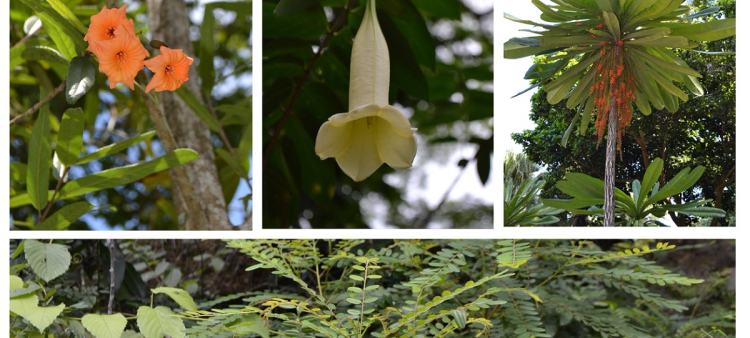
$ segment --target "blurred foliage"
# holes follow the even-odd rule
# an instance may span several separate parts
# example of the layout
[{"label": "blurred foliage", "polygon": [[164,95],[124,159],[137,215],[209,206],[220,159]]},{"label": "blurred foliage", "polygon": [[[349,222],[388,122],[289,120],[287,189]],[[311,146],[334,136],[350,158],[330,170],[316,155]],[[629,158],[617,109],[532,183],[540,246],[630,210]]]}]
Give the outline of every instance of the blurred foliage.
[{"label": "blurred foliage", "polygon": [[[214,86],[210,98],[230,141],[234,146],[244,143],[249,153],[250,146],[251,72],[250,34],[252,21],[250,3],[219,3],[211,5],[209,15],[215,18],[212,46],[204,43],[199,34],[204,11],[195,1],[187,3],[191,21],[190,35],[194,43],[194,68],[200,64],[200,55],[205,55],[204,49],[211,48],[215,71]],[[70,229],[81,230],[90,228],[145,229],[158,230],[177,229],[177,216],[172,202],[171,181],[168,172],[159,172],[134,183],[95,192],[64,202],[58,201],[52,211],[67,203],[85,200],[97,207],[81,220],[71,225]],[[84,153],[154,130],[144,103],[144,96],[141,91],[131,91],[122,85],[110,90],[103,73],[97,72],[93,88],[74,104],[68,104],[63,95],[58,95],[49,102],[52,137],[55,141],[62,114],[69,108],[82,108],[85,115]],[[34,31],[35,14],[23,1],[11,1],[9,38],[11,47],[10,96],[10,117],[21,114],[40,100],[40,87],[50,91],[66,78],[67,63],[36,57],[27,51],[38,46],[53,50],[58,48],[53,39],[57,36],[45,25]],[[73,167],[69,173],[70,180],[105,170],[151,159],[161,155],[163,151],[157,139],[150,139],[132,146],[123,152]],[[10,126],[10,192],[12,197],[26,192],[24,163],[28,162],[28,148],[31,131],[37,113]],[[90,16],[99,12],[104,2],[89,0],[63,0],[54,2],[66,7],[84,26],[88,26]],[[134,19],[136,32],[145,39],[149,37],[146,2],[137,1],[121,1],[121,5],[128,4],[128,17]],[[227,204],[239,189],[240,177],[217,155],[217,163]],[[11,225],[34,224],[37,216],[33,208],[28,205],[10,209]],[[249,203],[249,197],[232,205],[244,215]],[[214,134],[211,139],[218,152],[223,144],[218,135]],[[49,190],[55,189],[57,179],[50,177]],[[244,165],[249,172],[249,163],[245,161]],[[146,42],[146,48],[152,53],[151,47]],[[197,77],[189,81],[201,81]]]},{"label": "blurred foliage", "polygon": [[[667,243],[655,240],[382,240],[232,240],[118,240],[113,252],[115,256],[115,299],[112,308],[114,314],[127,314],[124,337],[141,337],[136,331],[145,332],[141,319],[149,314],[142,309],[157,307],[173,313],[172,321],[182,327],[171,337],[395,337],[399,336],[462,337],[710,337],[704,333],[721,331],[728,337],[735,337],[736,285],[735,241],[721,240],[674,240]],[[80,324],[81,316],[108,312],[110,248],[105,240],[66,240],[44,243],[33,240],[10,240],[11,308],[24,314],[10,314],[10,332],[31,335],[39,331],[59,337],[93,337],[85,320]],[[43,297],[46,309],[63,304],[61,315],[40,329],[26,318],[33,316],[16,304],[31,297]],[[40,270],[34,247],[44,246],[55,259],[68,259],[69,267],[55,270],[56,276]]]},{"label": "blurred foliage", "polygon": [[[622,190],[635,179],[643,175],[650,161],[658,157],[664,159],[664,172],[659,181],[663,185],[684,168],[699,165],[707,169],[694,188],[675,196],[675,203],[685,203],[703,199],[713,199],[713,206],[727,211],[727,217],[702,220],[697,217],[669,214],[678,226],[698,225],[731,226],[735,225],[736,161],[735,125],[736,121],[736,55],[710,55],[678,50],[678,55],[702,75],[700,81],[705,90],[705,95],[680,104],[678,112],[670,113],[666,110],[654,110],[650,116],[644,116],[636,109],[632,122],[623,135],[619,162],[615,174],[615,186]],[[537,125],[536,129],[513,134],[513,140],[524,146],[524,152],[529,159],[546,167],[547,181],[541,195],[547,198],[565,198],[569,197],[555,188],[556,182],[562,179],[567,172],[577,172],[604,179],[605,147],[597,147],[594,128],[588,129],[586,136],[576,136],[580,126],[574,126],[573,134],[563,148],[561,141],[576,113],[576,109],[567,109],[564,104],[550,105],[545,98],[546,93],[540,88],[532,97],[530,119]],[[735,0],[715,0],[703,4],[693,11],[701,10],[707,6],[720,6],[722,10],[712,15],[718,18],[735,17]],[[736,36],[722,40],[700,44],[699,50],[722,51],[736,51]]]},{"label": "blurred foliage", "polygon": [[[457,151],[468,148],[476,154],[455,163],[462,175],[469,161],[477,163],[476,174],[483,184],[489,180],[492,153],[493,77],[492,12],[477,13],[464,1],[381,0],[377,2],[379,21],[389,47],[391,67],[390,82],[390,103],[406,114],[417,131],[419,147],[414,167],[404,171],[396,171],[385,165],[363,182],[354,182],[340,171],[334,160],[321,161],[314,153],[314,142],[319,128],[331,115],[348,111],[349,67],[353,38],[364,13],[364,1],[300,1],[263,1],[263,139],[265,151],[290,101],[298,94],[277,143],[264,166],[264,197],[263,224],[265,228],[311,227],[316,228],[367,228],[375,221],[403,228],[434,226],[449,227],[492,227],[492,205],[484,201],[471,197],[459,202],[446,201],[435,211],[423,200],[408,196],[407,187],[419,181],[422,187],[428,175],[440,175],[439,171],[420,168],[431,163],[443,165]],[[337,27],[318,58],[316,54],[340,16],[344,23]],[[309,76],[304,79],[305,70],[312,65]]]}]

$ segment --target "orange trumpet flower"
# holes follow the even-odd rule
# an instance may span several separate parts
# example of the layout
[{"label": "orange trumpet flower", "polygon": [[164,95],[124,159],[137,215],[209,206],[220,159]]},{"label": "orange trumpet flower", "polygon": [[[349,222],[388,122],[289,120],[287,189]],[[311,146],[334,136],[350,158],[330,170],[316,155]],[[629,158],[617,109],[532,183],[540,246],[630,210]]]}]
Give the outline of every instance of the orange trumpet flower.
[{"label": "orange trumpet flower", "polygon": [[91,16],[90,21],[89,30],[83,39],[89,43],[88,51],[98,55],[99,51],[95,49],[96,42],[114,39],[116,35],[116,29],[121,25],[124,27],[126,32],[130,35],[135,35],[134,24],[132,19],[128,20],[126,16],[126,11],[127,5],[122,6],[124,7],[109,9],[105,6],[98,14]]},{"label": "orange trumpet flower", "polygon": [[193,59],[185,55],[181,49],[171,49],[162,45],[160,48],[161,55],[150,59],[144,62],[145,66],[155,74],[152,79],[146,87],[146,93],[154,89],[158,92],[166,90],[173,91],[179,88],[184,82],[188,80],[188,74],[189,66],[193,63]]},{"label": "orange trumpet flower", "polygon": [[148,52],[142,45],[140,41],[135,35],[129,34],[126,28],[121,24],[114,32],[115,38],[108,40],[94,42],[96,48],[98,49],[97,54],[99,61],[99,70],[107,75],[110,84],[110,88],[114,88],[117,83],[125,83],[132,91],[134,88],[134,79],[139,70],[143,70],[144,60],[148,55]]}]

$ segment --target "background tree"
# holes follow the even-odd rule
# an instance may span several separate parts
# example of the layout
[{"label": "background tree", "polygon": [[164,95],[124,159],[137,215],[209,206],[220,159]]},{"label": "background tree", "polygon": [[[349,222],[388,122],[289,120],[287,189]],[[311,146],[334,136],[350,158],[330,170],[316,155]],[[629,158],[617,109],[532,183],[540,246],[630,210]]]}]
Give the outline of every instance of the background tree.
[{"label": "background tree", "polygon": [[[194,3],[153,2],[151,8],[144,3],[109,1],[109,7],[128,5],[128,18],[134,18],[136,32],[154,57],[148,39],[157,38],[174,48],[182,49],[196,60],[184,88],[173,93],[159,95],[167,122],[160,116],[158,106],[138,88],[133,91],[119,87],[110,89],[103,74],[94,71],[92,87],[74,103],[70,103],[60,95],[53,96],[49,104],[52,141],[57,140],[61,117],[67,108],[81,108],[84,116],[83,145],[85,155],[105,146],[131,139],[131,143],[109,156],[71,167],[68,179],[72,180],[106,170],[155,158],[175,148],[194,148],[199,156],[193,166],[182,168],[183,174],[160,172],[114,189],[100,190],[53,204],[51,213],[71,203],[83,200],[97,207],[69,227],[73,229],[191,229],[208,227],[230,229],[232,224],[250,226],[249,158],[251,137],[250,116],[250,5],[243,3],[216,3],[200,8]],[[27,183],[25,168],[29,159],[28,146],[36,115],[24,116],[20,115],[40,100],[39,88],[51,93],[59,83],[63,88],[69,69],[68,64],[74,55],[90,61],[96,70],[96,59],[73,47],[78,39],[83,45],[82,34],[57,28],[78,22],[84,31],[92,15],[99,12],[103,2],[49,2],[31,0],[12,2],[10,6],[11,30],[10,115],[13,120],[10,139],[11,197],[10,220],[14,228],[32,227],[39,218],[33,208],[23,201]],[[192,196],[199,208],[186,208],[184,195]],[[156,18],[167,14],[173,22],[167,27]],[[167,141],[166,126],[178,142],[170,146]],[[48,190],[54,190],[57,178],[50,176]],[[143,71],[137,80],[145,86],[147,79]],[[192,17],[202,19],[189,22],[188,13],[193,13]],[[186,195],[184,189],[200,192]],[[193,220],[206,217],[206,222]],[[149,29],[148,19],[154,20]],[[182,176],[185,180],[173,179]]]},{"label": "background tree", "polygon": [[541,17],[548,24],[540,24],[507,16],[511,20],[544,28],[540,31],[530,31],[540,36],[525,38],[514,38],[505,43],[505,57],[510,58],[547,54],[551,56],[544,67],[532,66],[529,73],[536,71],[536,77],[544,82],[566,67],[571,59],[578,63],[545,86],[548,101],[553,104],[567,98],[567,108],[578,107],[583,116],[581,133],[585,132],[592,114],[596,112],[596,128],[600,141],[607,126],[607,144],[605,161],[604,226],[614,226],[615,145],[631,121],[634,103],[645,116],[651,114],[651,106],[676,112],[680,100],[687,101],[688,97],[683,90],[675,86],[673,82],[684,84],[693,94],[703,95],[704,91],[697,79],[698,73],[691,69],[670,50],[678,48],[693,50],[699,45],[694,41],[712,41],[732,36],[735,31],[735,19],[690,22],[716,11],[717,7],[688,16],[690,8],[682,5],[682,0],[637,2],[613,0],[604,0],[594,2],[560,1],[550,7],[540,1],[533,2],[543,13]]},{"label": "background tree", "polygon": [[[708,54],[677,50],[678,55],[693,69],[699,71],[705,95],[680,104],[678,112],[670,113],[665,109],[655,111],[649,116],[634,114],[630,127],[623,133],[620,153],[621,165],[616,168],[615,182],[618,188],[623,189],[634,179],[642,176],[651,160],[657,157],[664,158],[665,171],[660,180],[662,186],[683,168],[701,165],[706,167],[706,171],[694,188],[676,196],[674,203],[683,203],[705,198],[714,200],[713,206],[728,211],[728,217],[709,219],[711,225],[734,225],[735,136],[736,92],[735,66],[737,57],[733,54]],[[512,135],[513,139],[524,146],[524,153],[533,161],[546,166],[549,177],[541,195],[548,198],[567,198],[553,187],[568,172],[580,172],[594,177],[605,178],[603,173],[605,151],[597,146],[592,137],[570,137],[566,139],[566,146],[561,145],[564,135],[583,131],[588,135],[593,133],[592,129],[577,125],[568,125],[578,112],[561,104],[551,105],[544,99],[544,90],[540,89],[532,98],[532,108],[531,119],[537,124],[537,128]],[[695,49],[726,52],[735,50],[735,36],[725,39],[702,43]],[[710,17],[722,18],[735,16],[735,2],[731,0],[711,1],[705,6],[718,6],[722,9],[714,13]],[[672,221],[679,226],[696,225],[700,223],[698,218],[670,213]],[[693,11],[702,11],[707,7],[697,7]]]},{"label": "background tree", "polygon": [[416,0],[405,1],[381,0],[377,2],[378,19],[389,47],[391,67],[390,103],[400,108],[418,131],[418,150],[414,168],[397,172],[384,165],[363,182],[354,182],[340,171],[332,160],[321,161],[314,153],[314,142],[319,128],[332,114],[346,112],[349,86],[349,65],[353,39],[364,14],[364,0],[315,2],[293,1],[263,1],[264,70],[263,74],[264,210],[264,227],[335,227],[360,228],[382,223],[405,227],[450,226],[491,227],[492,203],[475,197],[467,197],[457,204],[447,198],[452,188],[434,194],[444,196],[436,208],[422,199],[410,196],[407,187],[421,184],[440,172],[424,168],[443,166],[459,152],[461,156],[449,165],[460,168],[456,182],[470,168],[476,168],[476,173],[483,184],[489,182],[492,151],[492,9],[476,12],[471,1],[448,0],[439,2]]}]

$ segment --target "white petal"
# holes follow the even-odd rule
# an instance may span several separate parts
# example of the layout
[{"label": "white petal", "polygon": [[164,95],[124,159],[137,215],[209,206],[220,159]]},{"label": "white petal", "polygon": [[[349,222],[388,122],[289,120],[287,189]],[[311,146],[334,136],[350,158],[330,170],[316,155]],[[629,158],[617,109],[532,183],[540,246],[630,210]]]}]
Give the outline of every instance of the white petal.
[{"label": "white petal", "polygon": [[363,105],[375,103],[381,105],[388,105],[388,100],[390,65],[388,47],[378,22],[375,5],[375,0],[369,0],[362,23],[355,37],[352,51],[350,77],[349,106],[350,111]]},{"label": "white petal", "polygon": [[352,132],[352,124],[344,124],[340,126],[336,126],[332,122],[328,121],[321,126],[316,137],[315,150],[316,154],[322,159],[339,156],[348,146]]},{"label": "white petal", "polygon": [[411,128],[409,120],[396,108],[389,105],[380,107],[378,114],[378,116],[389,122],[394,129],[398,133],[402,136],[412,136],[414,129]]},{"label": "white petal", "polygon": [[376,141],[379,154],[382,161],[396,169],[405,169],[411,167],[417,151],[417,144],[414,135],[405,136],[400,134],[395,127],[396,126],[381,118],[376,118],[372,126],[376,128]]},{"label": "white petal", "polygon": [[348,147],[336,158],[337,162],[343,171],[355,181],[361,181],[368,177],[378,169],[383,163],[379,155],[375,138],[375,129],[372,125],[368,129],[367,122],[367,118],[350,121],[351,129],[351,136],[348,143]]}]

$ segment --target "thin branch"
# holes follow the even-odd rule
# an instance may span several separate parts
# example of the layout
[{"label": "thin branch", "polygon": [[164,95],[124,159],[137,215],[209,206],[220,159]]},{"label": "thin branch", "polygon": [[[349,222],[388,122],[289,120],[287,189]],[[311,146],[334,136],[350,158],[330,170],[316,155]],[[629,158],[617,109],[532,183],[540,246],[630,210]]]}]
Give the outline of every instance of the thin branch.
[{"label": "thin branch", "polygon": [[48,203],[44,211],[44,212],[40,218],[38,224],[41,224],[46,218],[52,206],[56,201],[56,198],[62,186],[62,184],[69,170],[69,167],[65,167],[62,174],[59,179],[55,189],[52,197]]},{"label": "thin branch", "polygon": [[291,114],[292,109],[304,86],[315,64],[327,46],[334,34],[344,22],[347,17],[350,10],[350,2],[347,2],[343,11],[331,27],[323,41],[320,45],[316,53],[306,67],[300,80],[296,86],[288,104],[287,105],[284,110],[283,116],[276,126],[275,131],[264,153],[263,164],[262,168],[265,171],[270,155],[274,148],[287,121]]},{"label": "thin branch", "polygon": [[45,97],[25,112],[17,116],[10,120],[10,124],[11,126],[19,120],[32,114],[42,107],[46,103],[52,99],[55,96],[61,92],[65,88],[66,84],[66,79],[64,79],[61,84]]},{"label": "thin branch", "polygon": [[116,281],[115,272],[115,261],[116,263],[115,254],[115,239],[109,239],[110,263],[110,271],[109,269],[110,277],[110,290],[108,308],[108,313],[109,315],[113,314],[113,309],[115,297],[115,285]]},{"label": "thin branch", "polygon": [[[436,212],[440,209],[462,176],[468,166],[468,161],[461,169],[449,187],[443,195],[440,201],[436,207],[430,210],[426,216],[422,220],[416,228],[421,229],[426,228]],[[478,149],[473,159],[475,159],[479,153],[479,149]]]}]

